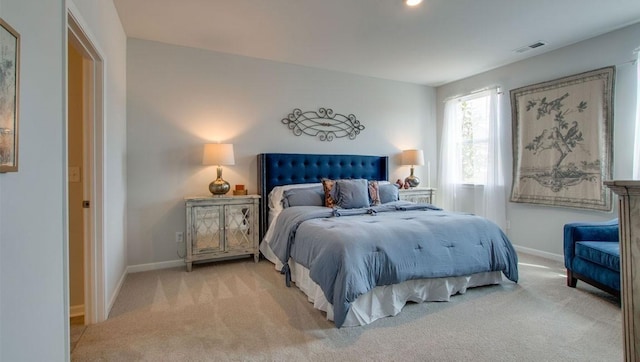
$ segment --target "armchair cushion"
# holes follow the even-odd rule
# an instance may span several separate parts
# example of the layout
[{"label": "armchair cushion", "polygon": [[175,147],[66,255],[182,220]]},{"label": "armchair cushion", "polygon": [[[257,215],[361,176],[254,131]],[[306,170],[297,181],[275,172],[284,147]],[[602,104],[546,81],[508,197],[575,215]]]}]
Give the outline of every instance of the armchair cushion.
[{"label": "armchair cushion", "polygon": [[620,247],[619,242],[584,241],[575,243],[575,252],[577,256],[617,272],[620,273]]}]

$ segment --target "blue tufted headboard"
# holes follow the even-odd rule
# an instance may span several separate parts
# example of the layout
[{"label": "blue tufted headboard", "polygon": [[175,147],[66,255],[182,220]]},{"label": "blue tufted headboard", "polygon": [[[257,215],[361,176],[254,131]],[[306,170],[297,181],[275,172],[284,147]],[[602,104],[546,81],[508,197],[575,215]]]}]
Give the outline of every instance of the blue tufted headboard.
[{"label": "blue tufted headboard", "polygon": [[268,196],[271,190],[276,186],[292,184],[321,182],[323,178],[339,179],[360,178],[371,180],[388,180],[388,156],[339,155],[311,154],[263,153],[258,155],[258,192],[262,196],[260,220],[260,241],[268,226]]}]

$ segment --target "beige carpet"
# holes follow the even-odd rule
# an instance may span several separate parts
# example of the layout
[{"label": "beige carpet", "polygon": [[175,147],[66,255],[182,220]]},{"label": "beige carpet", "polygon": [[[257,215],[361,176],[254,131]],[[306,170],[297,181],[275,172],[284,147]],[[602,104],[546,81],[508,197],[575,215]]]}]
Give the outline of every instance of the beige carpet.
[{"label": "beige carpet", "polygon": [[84,316],[70,317],[70,351],[73,352],[76,346],[82,335],[86,329],[86,327],[84,324]]},{"label": "beige carpet", "polygon": [[252,360],[285,361],[335,361],[339,360],[400,361],[622,361],[621,313],[618,301],[579,281],[577,290],[566,287],[564,269],[560,263],[520,253],[520,283],[516,284],[506,281],[502,285],[469,289],[466,294],[453,297],[451,302],[408,304],[398,316],[379,320],[367,326],[338,329],[310,304],[297,288],[286,288],[282,277],[267,260],[256,264],[249,259],[195,266],[190,274],[179,268],[133,274],[128,276],[107,321],[87,327],[72,354],[72,361],[201,361]]}]

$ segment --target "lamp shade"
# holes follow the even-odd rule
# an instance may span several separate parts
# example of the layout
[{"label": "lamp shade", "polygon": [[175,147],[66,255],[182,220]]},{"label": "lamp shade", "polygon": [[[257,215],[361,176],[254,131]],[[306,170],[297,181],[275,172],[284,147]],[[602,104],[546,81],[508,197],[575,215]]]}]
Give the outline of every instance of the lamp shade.
[{"label": "lamp shade", "polygon": [[233,144],[205,144],[204,149],[202,163],[204,165],[235,165],[234,155]]},{"label": "lamp shade", "polygon": [[424,157],[423,150],[415,149],[409,149],[411,150],[406,150],[402,151],[402,164],[405,165],[417,166],[424,165]]}]

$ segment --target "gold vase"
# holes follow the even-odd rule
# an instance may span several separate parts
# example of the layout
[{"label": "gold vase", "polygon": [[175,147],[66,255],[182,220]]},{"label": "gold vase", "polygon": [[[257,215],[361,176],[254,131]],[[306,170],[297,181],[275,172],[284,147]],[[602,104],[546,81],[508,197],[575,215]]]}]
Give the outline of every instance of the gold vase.
[{"label": "gold vase", "polygon": [[405,178],[405,183],[408,183],[411,188],[417,187],[420,183],[420,179],[414,175],[414,167],[411,167],[410,170],[410,174],[409,176]]},{"label": "gold vase", "polygon": [[218,166],[217,169],[217,178],[209,184],[209,190],[213,195],[217,195],[220,196],[226,194],[230,189],[230,184],[226,181],[222,179],[222,167]]}]

